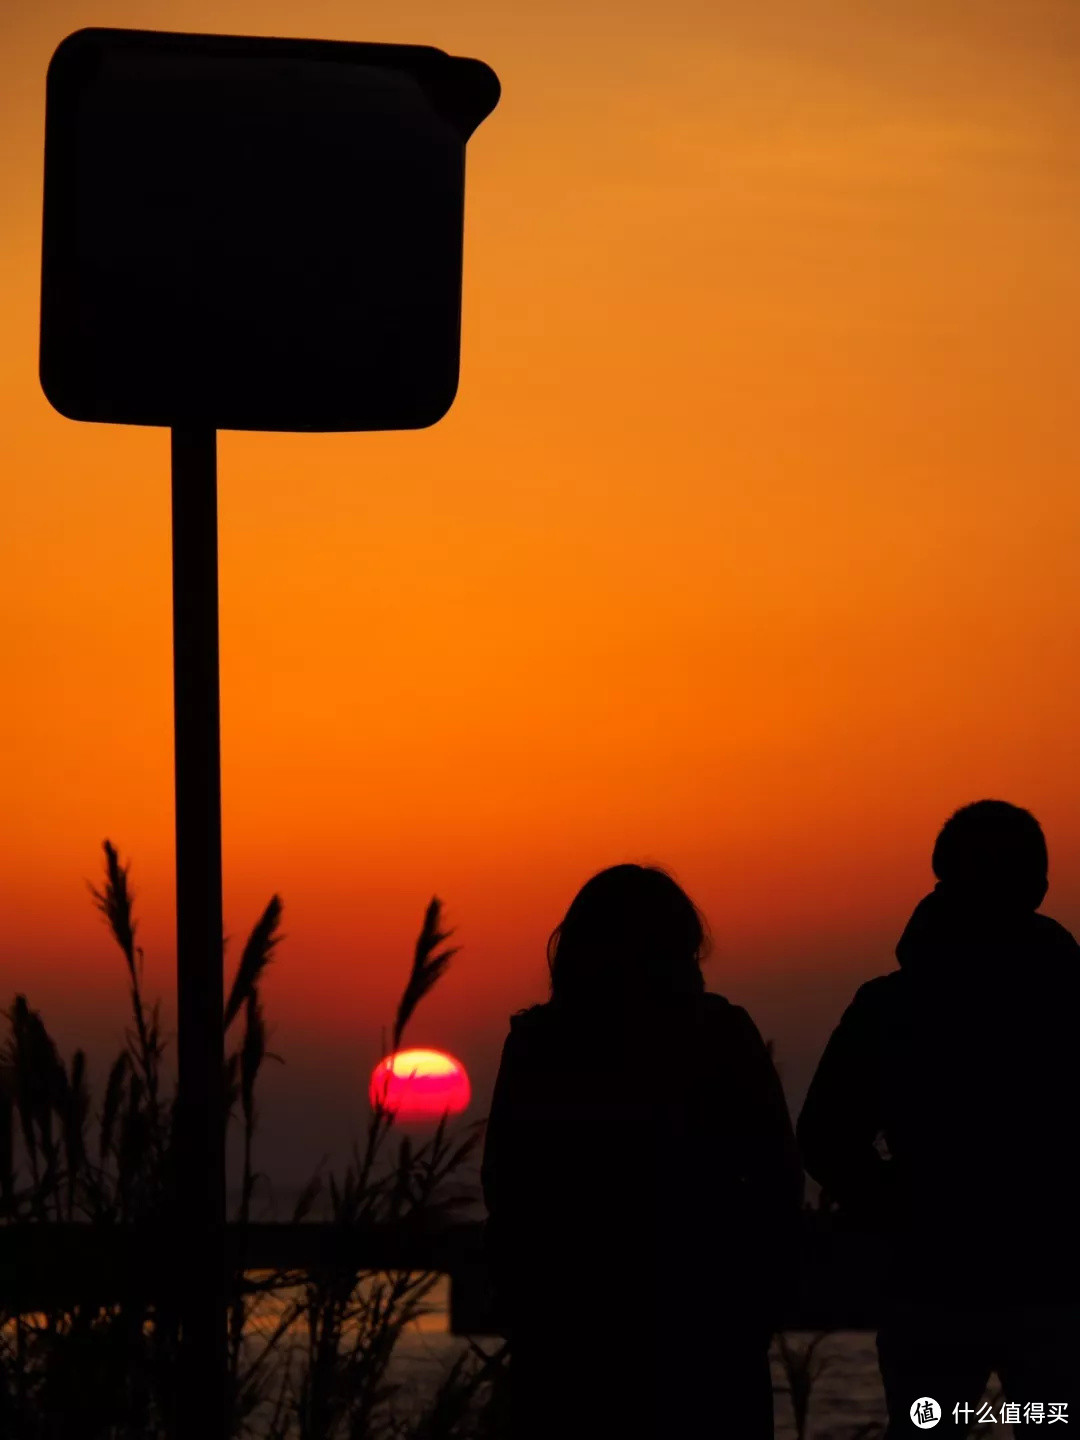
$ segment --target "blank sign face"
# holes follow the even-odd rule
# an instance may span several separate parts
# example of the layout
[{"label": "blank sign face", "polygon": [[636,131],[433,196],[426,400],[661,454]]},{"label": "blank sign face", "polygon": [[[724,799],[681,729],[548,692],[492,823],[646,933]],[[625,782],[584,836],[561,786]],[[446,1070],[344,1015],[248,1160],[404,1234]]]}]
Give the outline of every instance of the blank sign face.
[{"label": "blank sign face", "polygon": [[72,419],[166,426],[197,424],[226,429],[321,431],[418,428],[444,416],[457,390],[460,346],[465,147],[469,134],[498,101],[498,80],[486,65],[427,48],[90,30],[68,37],[52,59],[47,86],[41,352],[41,383],[52,405]]}]

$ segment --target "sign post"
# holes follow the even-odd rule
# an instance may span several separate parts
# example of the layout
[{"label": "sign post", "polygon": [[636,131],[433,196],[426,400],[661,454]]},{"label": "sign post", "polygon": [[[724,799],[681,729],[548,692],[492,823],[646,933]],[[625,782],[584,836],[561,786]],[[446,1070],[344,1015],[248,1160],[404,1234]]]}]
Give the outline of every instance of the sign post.
[{"label": "sign post", "polygon": [[172,519],[175,811],[177,923],[178,1080],[174,1134],[177,1214],[182,1228],[177,1253],[177,1309],[182,1339],[177,1387],[177,1424],[179,1436],[227,1434],[225,1265],[224,1256],[225,1193],[223,911],[222,901],[216,432],[206,427],[172,430]]},{"label": "sign post", "polygon": [[459,376],[466,141],[500,98],[499,80],[484,63],[425,47],[87,28],[60,43],[47,76],[40,372],[44,394],[61,414],[78,421],[166,427],[172,431],[173,605],[179,1074],[175,1115],[175,1306],[181,1327],[174,1434],[181,1440],[224,1440],[230,1424],[226,1365],[225,1156],[216,439],[217,430],[344,431],[411,429],[434,425],[453,404]]}]

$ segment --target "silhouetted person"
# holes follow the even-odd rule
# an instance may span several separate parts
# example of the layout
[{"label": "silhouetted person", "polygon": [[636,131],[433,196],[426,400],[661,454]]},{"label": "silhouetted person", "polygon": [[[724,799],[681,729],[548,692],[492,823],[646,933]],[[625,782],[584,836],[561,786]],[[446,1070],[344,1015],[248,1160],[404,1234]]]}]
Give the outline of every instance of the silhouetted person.
[{"label": "silhouetted person", "polygon": [[1047,891],[1047,851],[1041,827],[1030,813],[999,801],[981,801],[957,811],[938,835],[932,862],[938,885],[918,905],[895,950],[900,969],[861,986],[826,1048],[799,1120],[798,1135],[808,1172],[844,1207],[883,1227],[891,1239],[892,1270],[878,1350],[890,1415],[889,1438],[916,1434],[909,1412],[917,1398],[932,1397],[944,1410],[938,1431],[964,1432],[975,1411],[953,1417],[954,1405],[974,1407],[995,1370],[1010,1402],[1041,1404],[1047,1425],[1050,1402],[1067,1402],[1069,1424],[1080,1424],[1076,1377],[1080,1363],[1080,1248],[1077,1225],[1077,1135],[1080,1116],[1080,1078],[1076,1049],[1080,989],[1080,946],[1062,926],[1036,911]]},{"label": "silhouetted person", "polygon": [[685,893],[661,870],[624,864],[599,873],[582,888],[548,944],[552,998],[512,1017],[493,1098],[483,1165],[489,1248],[511,1340],[511,1409],[514,1440],[721,1436],[751,1440],[773,1436],[768,1348],[802,1194],[802,1171],[782,1090],[768,1051],[746,1011],[705,990],[700,966],[706,938],[699,914]]}]

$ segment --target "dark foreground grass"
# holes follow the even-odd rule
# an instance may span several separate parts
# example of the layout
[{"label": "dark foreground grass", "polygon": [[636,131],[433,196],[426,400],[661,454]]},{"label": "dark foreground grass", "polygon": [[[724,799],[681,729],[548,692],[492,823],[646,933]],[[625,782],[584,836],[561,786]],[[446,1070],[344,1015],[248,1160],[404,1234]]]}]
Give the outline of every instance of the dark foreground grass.
[{"label": "dark foreground grass", "polygon": [[[241,1229],[240,1256],[228,1295],[228,1355],[233,1436],[276,1440],[480,1440],[494,1433],[501,1386],[479,1347],[467,1347],[420,1409],[390,1362],[399,1337],[431,1310],[436,1273],[334,1270],[245,1273],[242,1237],[261,1178],[254,1163],[259,1076],[270,1055],[260,987],[280,941],[281,900],[274,896],[253,928],[235,970],[225,1009],[227,1050],[222,1081],[230,1128],[240,1130],[239,1202],[232,1218]],[[98,1104],[92,1099],[86,1056],[80,1049],[65,1063],[40,1016],[20,994],[6,1013],[7,1031],[0,1057],[0,1223],[13,1228],[76,1222],[94,1228],[169,1226],[172,1217],[175,1089],[163,1066],[167,1048],[158,1003],[148,1004],[142,986],[143,967],[126,868],[106,841],[104,884],[91,892],[120,950],[129,983],[130,1021]],[[130,1292],[109,1305],[88,1296],[29,1315],[0,1297],[0,1437],[17,1440],[171,1440],[178,1327],[167,1298]],[[476,1125],[454,1134],[444,1122],[422,1145],[401,1136],[378,1096],[344,1173],[313,1176],[289,1218],[301,1223],[323,1198],[335,1226],[431,1233],[453,1220],[467,1195],[458,1182],[480,1139]],[[445,972],[451,956],[437,898],[428,907],[393,1025],[393,1047],[397,1049],[419,1004]]]}]

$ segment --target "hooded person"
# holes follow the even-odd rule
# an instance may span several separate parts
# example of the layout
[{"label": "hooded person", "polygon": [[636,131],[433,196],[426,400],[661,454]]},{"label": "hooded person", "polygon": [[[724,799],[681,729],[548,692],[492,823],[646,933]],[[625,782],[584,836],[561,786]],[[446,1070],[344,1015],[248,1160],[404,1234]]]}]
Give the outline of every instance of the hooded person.
[{"label": "hooded person", "polygon": [[1050,1405],[1069,1404],[1077,1424],[1076,1374],[1080,1364],[1080,1231],[1077,1226],[1077,1126],[1080,1119],[1080,1067],[1075,1056],[1080,994],[1080,948],[1065,927],[1037,911],[1047,892],[1048,860],[1044,834],[1032,814],[1001,801],[983,800],[957,811],[939,834],[932,860],[937,885],[916,907],[895,949],[899,968],[860,987],[828,1043],[806,1098],[796,1131],[807,1171],[842,1209],[888,1236],[889,1270],[878,1348],[890,1417],[889,1438],[912,1433],[912,1406],[930,1396],[941,1408],[943,1429],[965,1433],[992,1372],[997,1372],[1007,1398],[1031,1424],[1049,1423]]}]

